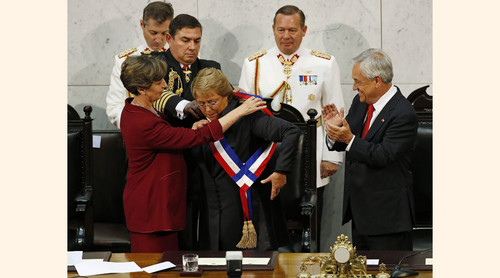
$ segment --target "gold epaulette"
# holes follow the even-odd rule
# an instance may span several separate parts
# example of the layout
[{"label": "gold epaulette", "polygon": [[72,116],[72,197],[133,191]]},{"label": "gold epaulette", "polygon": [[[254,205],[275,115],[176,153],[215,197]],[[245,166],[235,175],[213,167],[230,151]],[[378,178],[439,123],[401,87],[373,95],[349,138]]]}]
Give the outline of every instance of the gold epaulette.
[{"label": "gold epaulette", "polygon": [[329,60],[330,60],[332,56],[324,52],[321,52],[316,50],[312,50],[311,53],[312,55],[322,58]]},{"label": "gold epaulette", "polygon": [[267,53],[265,49],[263,50],[262,50],[253,54],[248,57],[248,60],[251,61],[256,59],[259,58]]},{"label": "gold epaulette", "polygon": [[128,56],[136,51],[137,51],[137,49],[133,47],[134,48],[130,48],[126,50],[124,50],[118,54],[118,58],[128,57]]}]

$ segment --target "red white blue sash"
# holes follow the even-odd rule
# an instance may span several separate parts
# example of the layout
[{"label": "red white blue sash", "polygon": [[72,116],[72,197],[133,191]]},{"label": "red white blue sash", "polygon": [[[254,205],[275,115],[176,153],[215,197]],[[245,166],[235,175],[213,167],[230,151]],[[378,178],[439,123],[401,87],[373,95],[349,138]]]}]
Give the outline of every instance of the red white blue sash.
[{"label": "red white blue sash", "polygon": [[[221,140],[210,143],[210,145],[213,155],[229,176],[233,179],[240,189],[240,194],[245,220],[249,220],[252,218],[251,195],[249,190],[253,183],[257,180],[275,151],[276,146],[276,142],[271,142],[266,146],[260,147],[244,164],[240,159],[224,138]],[[253,96],[263,99],[259,96],[241,93],[234,93],[235,96],[246,99]],[[265,114],[273,115],[266,107],[264,110]]]}]

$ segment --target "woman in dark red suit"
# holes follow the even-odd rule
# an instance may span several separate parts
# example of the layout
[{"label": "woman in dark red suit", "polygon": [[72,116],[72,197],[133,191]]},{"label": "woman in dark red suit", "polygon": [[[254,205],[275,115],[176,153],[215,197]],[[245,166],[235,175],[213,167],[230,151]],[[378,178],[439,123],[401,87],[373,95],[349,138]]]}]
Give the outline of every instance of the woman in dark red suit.
[{"label": "woman in dark red suit", "polygon": [[121,79],[126,89],[136,97],[127,99],[121,117],[121,130],[129,160],[129,166],[123,198],[127,227],[131,235],[131,252],[159,252],[178,249],[177,232],[185,228],[185,216],[187,172],[182,150],[221,139],[224,131],[232,125],[239,118],[265,108],[265,102],[255,98],[249,99],[238,109],[222,118],[212,121],[202,120],[194,124],[192,129],[173,127],[164,119],[162,114],[153,108],[153,102],[158,100],[166,87],[164,79],[167,67],[166,62],[147,56],[134,56],[127,59],[122,66]]}]

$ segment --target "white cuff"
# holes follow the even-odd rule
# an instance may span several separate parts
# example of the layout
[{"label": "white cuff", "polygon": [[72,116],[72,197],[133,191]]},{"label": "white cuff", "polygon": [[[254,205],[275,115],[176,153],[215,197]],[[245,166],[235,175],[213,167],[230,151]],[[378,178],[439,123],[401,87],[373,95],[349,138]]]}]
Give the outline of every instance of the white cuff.
[{"label": "white cuff", "polygon": [[349,151],[352,144],[354,140],[355,136],[354,134],[353,137],[349,143],[346,148],[346,151]]},{"label": "white cuff", "polygon": [[185,118],[184,111],[185,106],[191,101],[186,100],[182,100],[176,105],[175,109],[177,113],[178,118],[182,120],[183,119]]}]

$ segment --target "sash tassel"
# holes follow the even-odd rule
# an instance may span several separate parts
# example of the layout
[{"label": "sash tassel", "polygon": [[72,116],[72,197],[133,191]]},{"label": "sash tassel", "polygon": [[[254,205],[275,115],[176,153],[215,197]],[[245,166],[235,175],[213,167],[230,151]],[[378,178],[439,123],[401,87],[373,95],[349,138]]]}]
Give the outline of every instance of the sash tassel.
[{"label": "sash tassel", "polygon": [[[210,145],[213,155],[226,172],[240,188],[239,191],[244,217],[244,223],[242,231],[242,238],[236,247],[244,249],[249,248],[256,248],[257,244],[257,236],[255,228],[252,221],[252,213],[251,186],[258,178],[264,169],[275,150],[276,146],[276,142],[270,142],[269,145],[260,147],[248,160],[246,163],[242,163],[237,155],[232,149],[227,141],[224,138],[218,141],[210,143]],[[253,95],[241,93],[234,93],[235,96],[246,99]],[[266,114],[273,116],[273,115],[267,108],[263,110]]]}]

